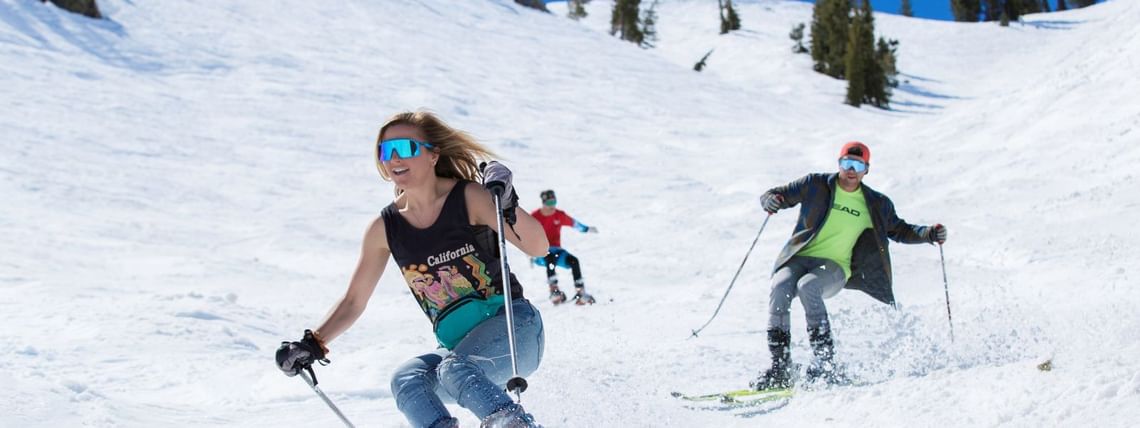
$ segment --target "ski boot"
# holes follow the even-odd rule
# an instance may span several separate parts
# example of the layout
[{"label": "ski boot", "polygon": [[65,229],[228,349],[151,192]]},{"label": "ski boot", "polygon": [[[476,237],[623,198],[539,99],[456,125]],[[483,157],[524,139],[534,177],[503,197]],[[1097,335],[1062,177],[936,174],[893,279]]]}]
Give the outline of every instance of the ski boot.
[{"label": "ski boot", "polygon": [[516,403],[513,403],[493,413],[482,420],[480,427],[483,428],[543,428],[536,423],[532,415],[526,413],[522,406]]},{"label": "ski boot", "polygon": [[777,329],[768,329],[768,344],[772,359],[771,367],[760,374],[756,380],[749,383],[754,390],[761,391],[771,389],[788,388],[793,385],[790,367],[791,360],[790,355],[790,333]]},{"label": "ski boot", "polygon": [[575,304],[580,306],[585,305],[590,305],[595,304],[596,300],[591,294],[585,292],[583,288],[577,288],[576,294],[573,298]]},{"label": "ski boot", "polygon": [[821,383],[832,386],[839,385],[848,385],[852,383],[851,379],[847,376],[845,368],[834,359],[834,343],[828,327],[809,329],[810,341],[814,357],[812,364],[806,370],[806,380],[810,383]]},{"label": "ski boot", "polygon": [[550,295],[549,300],[555,305],[559,305],[563,303],[567,300],[567,296],[560,290],[556,284],[549,285],[550,291]]}]

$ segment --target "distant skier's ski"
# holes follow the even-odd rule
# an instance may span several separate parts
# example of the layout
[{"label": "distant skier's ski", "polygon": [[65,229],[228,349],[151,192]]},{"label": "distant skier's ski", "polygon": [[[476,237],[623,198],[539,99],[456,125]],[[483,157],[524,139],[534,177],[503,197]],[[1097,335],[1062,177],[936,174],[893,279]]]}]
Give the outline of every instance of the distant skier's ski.
[{"label": "distant skier's ski", "polygon": [[694,395],[689,395],[675,391],[671,395],[684,401],[697,402],[729,404],[736,405],[752,405],[785,399],[790,398],[794,395],[794,389],[790,388],[776,388],[758,391],[751,389],[743,389],[710,394]]}]

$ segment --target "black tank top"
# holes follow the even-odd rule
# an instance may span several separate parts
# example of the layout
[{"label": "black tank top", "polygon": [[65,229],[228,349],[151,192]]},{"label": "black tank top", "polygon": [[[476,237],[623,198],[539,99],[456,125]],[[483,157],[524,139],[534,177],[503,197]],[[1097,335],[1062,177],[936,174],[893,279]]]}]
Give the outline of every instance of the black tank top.
[{"label": "black tank top", "polygon": [[[466,205],[464,188],[471,182],[459,180],[447,196],[438,219],[429,227],[422,229],[412,226],[400,213],[394,202],[382,210],[389,248],[414,296],[425,314],[437,329],[442,320],[457,309],[472,301],[485,301],[496,295],[502,295],[502,282],[498,248],[498,236],[492,228],[483,225],[471,226]],[[511,291],[513,300],[522,298],[523,290],[516,277],[511,273]]]}]

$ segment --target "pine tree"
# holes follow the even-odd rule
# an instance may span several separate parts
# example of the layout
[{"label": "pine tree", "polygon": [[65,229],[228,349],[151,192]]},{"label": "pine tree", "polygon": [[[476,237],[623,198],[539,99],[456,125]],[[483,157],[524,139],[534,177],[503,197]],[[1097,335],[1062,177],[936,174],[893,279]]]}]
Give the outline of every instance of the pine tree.
[{"label": "pine tree", "polygon": [[845,103],[857,107],[861,106],[867,98],[867,89],[866,85],[869,59],[870,55],[863,43],[866,22],[857,15],[849,28],[848,45],[846,51],[846,63],[845,76],[848,83]]},{"label": "pine tree", "polygon": [[740,19],[732,4],[732,0],[718,0],[720,23],[720,34],[725,34],[731,31],[738,30],[741,28]]},{"label": "pine tree", "polygon": [[811,26],[811,34],[810,49],[814,64],[813,68],[817,71],[839,79],[845,76],[846,50],[848,46],[851,22],[850,15],[850,5],[848,0],[818,0],[813,10],[813,18]]},{"label": "pine tree", "polygon": [[1007,15],[1008,21],[1017,22],[1024,13],[1025,5],[1021,0],[1004,0],[1003,11]]},{"label": "pine tree", "polygon": [[1067,4],[1067,0],[1057,0],[1057,5],[1058,3],[1056,10],[1059,11],[1063,11],[1068,10]]},{"label": "pine tree", "polygon": [[[54,5],[70,12],[83,15],[92,18],[101,19],[102,17],[95,0],[50,0]],[[41,0],[41,2],[45,2],[49,0]]]},{"label": "pine tree", "polygon": [[981,9],[981,0],[951,0],[951,9],[956,21],[961,22],[977,22]]},{"label": "pine tree", "polygon": [[909,0],[902,0],[900,7],[899,13],[904,16],[913,17],[913,11]]},{"label": "pine tree", "polygon": [[1047,13],[1051,12],[1050,7],[1049,0],[1041,0],[1041,7],[1040,5],[1041,12]]},{"label": "pine tree", "polygon": [[545,2],[542,0],[514,0],[516,4],[519,4],[531,8],[539,10],[546,12],[549,12],[545,5]]},{"label": "pine tree", "polygon": [[584,0],[569,0],[568,5],[568,15],[571,19],[578,20],[587,16],[587,12],[584,6]]},{"label": "pine tree", "polygon": [[727,19],[730,30],[737,30],[741,29],[741,21],[736,11],[732,4],[731,0],[725,0],[727,6],[726,11]]},{"label": "pine tree", "polygon": [[899,83],[897,77],[898,73],[897,64],[897,58],[898,40],[886,40],[880,36],[877,43],[875,54],[875,59],[883,73],[887,86],[891,88],[898,87]]},{"label": "pine tree", "polygon": [[[889,84],[890,80],[882,63],[875,54],[874,17],[870,0],[862,0],[861,18],[865,25],[863,32],[859,35],[861,48],[870,59],[865,62],[867,82],[865,86],[867,102],[881,108],[889,107],[890,88]],[[893,57],[890,66],[894,68]]]},{"label": "pine tree", "polygon": [[705,68],[707,64],[707,60],[713,52],[712,48],[711,50],[706,53],[694,66],[694,71],[701,72]]},{"label": "pine tree", "polygon": [[811,55],[813,62],[813,69],[817,72],[823,73],[827,71],[826,54],[826,38],[827,29],[824,16],[830,6],[830,0],[818,0],[813,7],[813,14],[811,22],[811,38],[809,42],[810,46]]},{"label": "pine tree", "polygon": [[863,104],[870,104],[882,108],[889,107],[890,91],[884,69],[876,58],[875,48],[873,12],[869,0],[864,0],[861,7],[854,16],[850,28],[849,42],[846,54],[846,77],[848,81],[848,88],[846,98],[846,103],[857,107]]},{"label": "pine tree", "polygon": [[846,50],[850,33],[849,29],[851,22],[851,4],[846,0],[833,0],[833,11],[829,18],[832,30],[830,36],[829,45],[833,50],[828,53],[829,63],[829,74],[835,77],[842,78],[845,74],[845,62]]},{"label": "pine tree", "polygon": [[792,48],[793,53],[808,53],[808,49],[803,45],[803,33],[805,28],[805,24],[801,22],[795,26],[793,28],[789,34],[789,36],[795,43]]},{"label": "pine tree", "polygon": [[990,22],[997,21],[1000,19],[1003,9],[1001,0],[985,0],[984,6],[984,21]]},{"label": "pine tree", "polygon": [[1003,10],[1001,13],[999,21],[1000,22],[1000,26],[1004,27],[1008,27],[1010,21],[1009,16],[1007,12]]},{"label": "pine tree", "polygon": [[1029,14],[1038,13],[1042,12],[1040,3],[1036,0],[1018,0],[1021,2],[1021,6],[1020,15],[1024,15]]},{"label": "pine tree", "polygon": [[611,35],[617,35],[623,40],[632,42],[640,46],[644,41],[644,35],[641,29],[640,8],[639,10],[640,0],[617,0],[614,4],[611,19]]},{"label": "pine tree", "polygon": [[623,5],[622,0],[616,0],[611,11],[611,28],[610,35],[618,35],[622,28],[622,15]]},{"label": "pine tree", "polygon": [[658,3],[658,0],[654,0],[644,14],[642,18],[642,27],[641,31],[643,35],[641,46],[645,48],[653,48],[657,39],[656,24],[657,18],[656,7]]},{"label": "pine tree", "polygon": [[1076,8],[1084,8],[1092,5],[1096,3],[1098,1],[1094,0],[1072,0],[1075,5]]}]

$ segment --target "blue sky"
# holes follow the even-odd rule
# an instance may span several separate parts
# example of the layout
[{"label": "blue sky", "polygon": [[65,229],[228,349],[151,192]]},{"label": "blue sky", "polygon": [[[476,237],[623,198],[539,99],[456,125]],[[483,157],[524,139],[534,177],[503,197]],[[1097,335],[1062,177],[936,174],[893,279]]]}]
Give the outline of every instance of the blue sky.
[{"label": "blue sky", "polygon": [[[912,8],[914,12],[914,16],[919,17],[934,19],[952,20],[953,18],[950,8],[950,0],[911,0]],[[872,6],[874,10],[882,12],[893,13],[898,13],[901,2],[901,0],[872,0]]]},{"label": "blue sky", "polygon": [[[911,0],[912,8],[914,12],[914,16],[931,19],[950,20],[954,20],[950,8],[950,0]],[[871,0],[873,9],[879,12],[898,13],[902,0]],[[1056,10],[1057,0],[1049,0],[1051,10]],[[566,0],[544,0],[548,3],[552,3]],[[810,3],[814,3],[814,0],[799,0]]]},{"label": "blue sky", "polygon": [[[911,0],[912,8],[914,12],[914,16],[932,19],[952,20],[953,18],[950,7],[950,0]],[[872,0],[872,6],[877,12],[898,13],[901,0]],[[1050,7],[1052,11],[1056,9],[1056,0],[1050,0]],[[811,0],[803,0],[809,2],[815,2]]]}]

